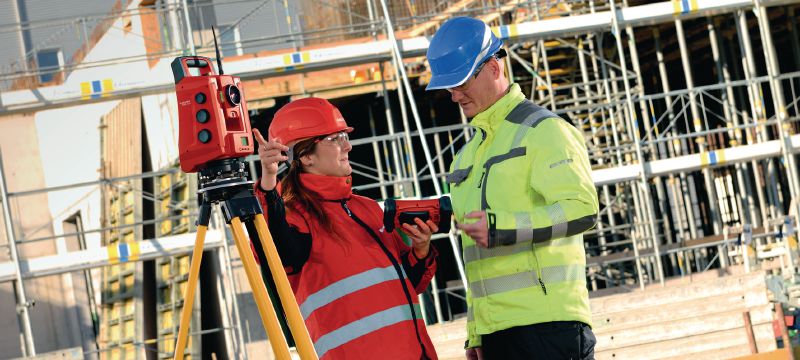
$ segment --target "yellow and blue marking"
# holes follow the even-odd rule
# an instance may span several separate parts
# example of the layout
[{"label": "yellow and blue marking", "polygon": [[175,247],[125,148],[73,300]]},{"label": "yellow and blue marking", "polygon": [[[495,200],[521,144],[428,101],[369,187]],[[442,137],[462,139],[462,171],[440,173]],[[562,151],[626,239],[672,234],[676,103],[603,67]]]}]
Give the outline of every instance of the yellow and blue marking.
[{"label": "yellow and blue marking", "polygon": [[698,6],[698,0],[672,0],[672,3],[675,15],[682,14],[686,14],[697,11],[699,7]]},{"label": "yellow and blue marking", "polygon": [[302,52],[296,52],[289,54],[283,55],[283,62],[285,67],[277,70],[281,71],[298,69],[302,68],[302,64],[310,61],[310,55],[308,51]]},{"label": "yellow and blue marking", "polygon": [[720,150],[712,151],[708,152],[704,152],[700,154],[700,158],[701,166],[704,167],[725,164],[725,155],[724,148]]},{"label": "yellow and blue marking", "polygon": [[519,36],[518,35],[518,29],[516,23],[511,25],[503,25],[492,29],[496,36],[502,39],[507,39]]},{"label": "yellow and blue marking", "polygon": [[109,264],[125,263],[129,261],[135,261],[139,259],[140,251],[140,247],[138,242],[134,242],[130,243],[122,243],[114,245],[107,246]]},{"label": "yellow and blue marking", "polygon": [[104,79],[102,80],[97,80],[85,82],[81,82],[80,86],[81,88],[81,98],[84,100],[95,99],[108,96],[113,90],[113,83],[112,79]]}]

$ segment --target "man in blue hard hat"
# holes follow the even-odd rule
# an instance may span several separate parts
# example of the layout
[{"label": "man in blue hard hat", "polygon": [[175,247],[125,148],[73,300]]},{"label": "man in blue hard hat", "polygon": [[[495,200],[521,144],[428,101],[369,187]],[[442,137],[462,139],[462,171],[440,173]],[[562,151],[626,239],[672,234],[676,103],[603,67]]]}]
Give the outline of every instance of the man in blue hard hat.
[{"label": "man in blue hard hat", "polygon": [[594,227],[598,211],[598,202],[583,136],[575,127],[551,112],[528,101],[517,84],[510,84],[505,75],[503,44],[485,23],[474,18],[458,17],[446,21],[432,38],[427,54],[432,76],[426,90],[447,89],[477,132],[453,159],[447,179],[450,184],[454,214],[462,232],[463,253],[469,286],[467,294],[467,357],[471,359],[593,359],[596,340],[591,330],[591,314],[586,284],[585,253],[582,233]]}]

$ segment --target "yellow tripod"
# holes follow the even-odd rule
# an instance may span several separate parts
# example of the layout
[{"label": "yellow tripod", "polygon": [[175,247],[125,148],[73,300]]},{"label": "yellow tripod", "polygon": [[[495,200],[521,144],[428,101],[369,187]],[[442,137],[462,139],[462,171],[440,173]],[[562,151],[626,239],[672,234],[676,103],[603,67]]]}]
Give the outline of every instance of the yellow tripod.
[{"label": "yellow tripod", "polygon": [[190,320],[203,251],[205,234],[209,223],[212,204],[220,204],[226,221],[230,226],[239,255],[243,263],[246,275],[256,301],[257,307],[274,353],[279,360],[291,359],[287,342],[279,323],[275,309],[267,294],[266,287],[260,274],[248,241],[242,228],[243,221],[248,224],[254,224],[257,234],[266,256],[268,265],[287,318],[288,325],[295,340],[301,359],[318,359],[295,298],[290,286],[258,201],[253,194],[252,182],[247,180],[244,162],[239,158],[215,161],[199,172],[199,188],[197,192],[200,202],[197,233],[191,261],[189,277],[181,313],[180,324],[174,359],[183,360],[188,338]]}]

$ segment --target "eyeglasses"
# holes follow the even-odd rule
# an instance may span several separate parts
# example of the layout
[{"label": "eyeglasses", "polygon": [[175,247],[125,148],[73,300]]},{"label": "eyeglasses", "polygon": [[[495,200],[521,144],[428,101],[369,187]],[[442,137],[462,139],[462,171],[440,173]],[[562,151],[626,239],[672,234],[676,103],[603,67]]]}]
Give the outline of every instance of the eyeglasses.
[{"label": "eyeglasses", "polygon": [[493,59],[498,61],[507,55],[505,49],[500,49],[499,51],[490,57],[476,68],[474,72],[467,81],[460,85],[455,87],[450,88],[446,89],[451,93],[455,91],[463,92],[468,90],[472,83],[474,79],[476,79],[483,68],[489,61]]},{"label": "eyeglasses", "polygon": [[320,143],[328,145],[336,145],[342,147],[349,142],[349,133],[342,131],[325,137],[321,137],[315,140],[315,143]]},{"label": "eyeglasses", "polygon": [[450,88],[446,89],[451,93],[455,91],[463,92],[468,90],[472,83],[474,79],[476,79],[480,72],[489,60],[493,59],[492,57],[477,67],[474,73],[470,77],[467,81],[460,85],[455,87]]}]

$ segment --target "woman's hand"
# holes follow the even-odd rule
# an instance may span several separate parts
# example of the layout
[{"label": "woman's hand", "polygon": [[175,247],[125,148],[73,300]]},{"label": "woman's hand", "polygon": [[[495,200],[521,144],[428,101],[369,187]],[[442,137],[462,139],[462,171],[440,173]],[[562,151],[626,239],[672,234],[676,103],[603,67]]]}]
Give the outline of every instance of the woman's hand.
[{"label": "woman's hand", "polygon": [[418,218],[413,219],[417,225],[405,224],[402,225],[403,231],[412,241],[412,247],[417,259],[421,259],[426,258],[430,250],[430,242],[432,234],[438,231],[438,226],[430,220],[424,222]]},{"label": "woman's hand", "polygon": [[282,154],[290,149],[278,141],[278,138],[271,141],[266,141],[260,133],[258,129],[253,129],[254,137],[259,144],[258,151],[262,169],[261,188],[268,191],[274,189],[277,184],[277,174],[280,161],[287,161],[288,157]]}]

